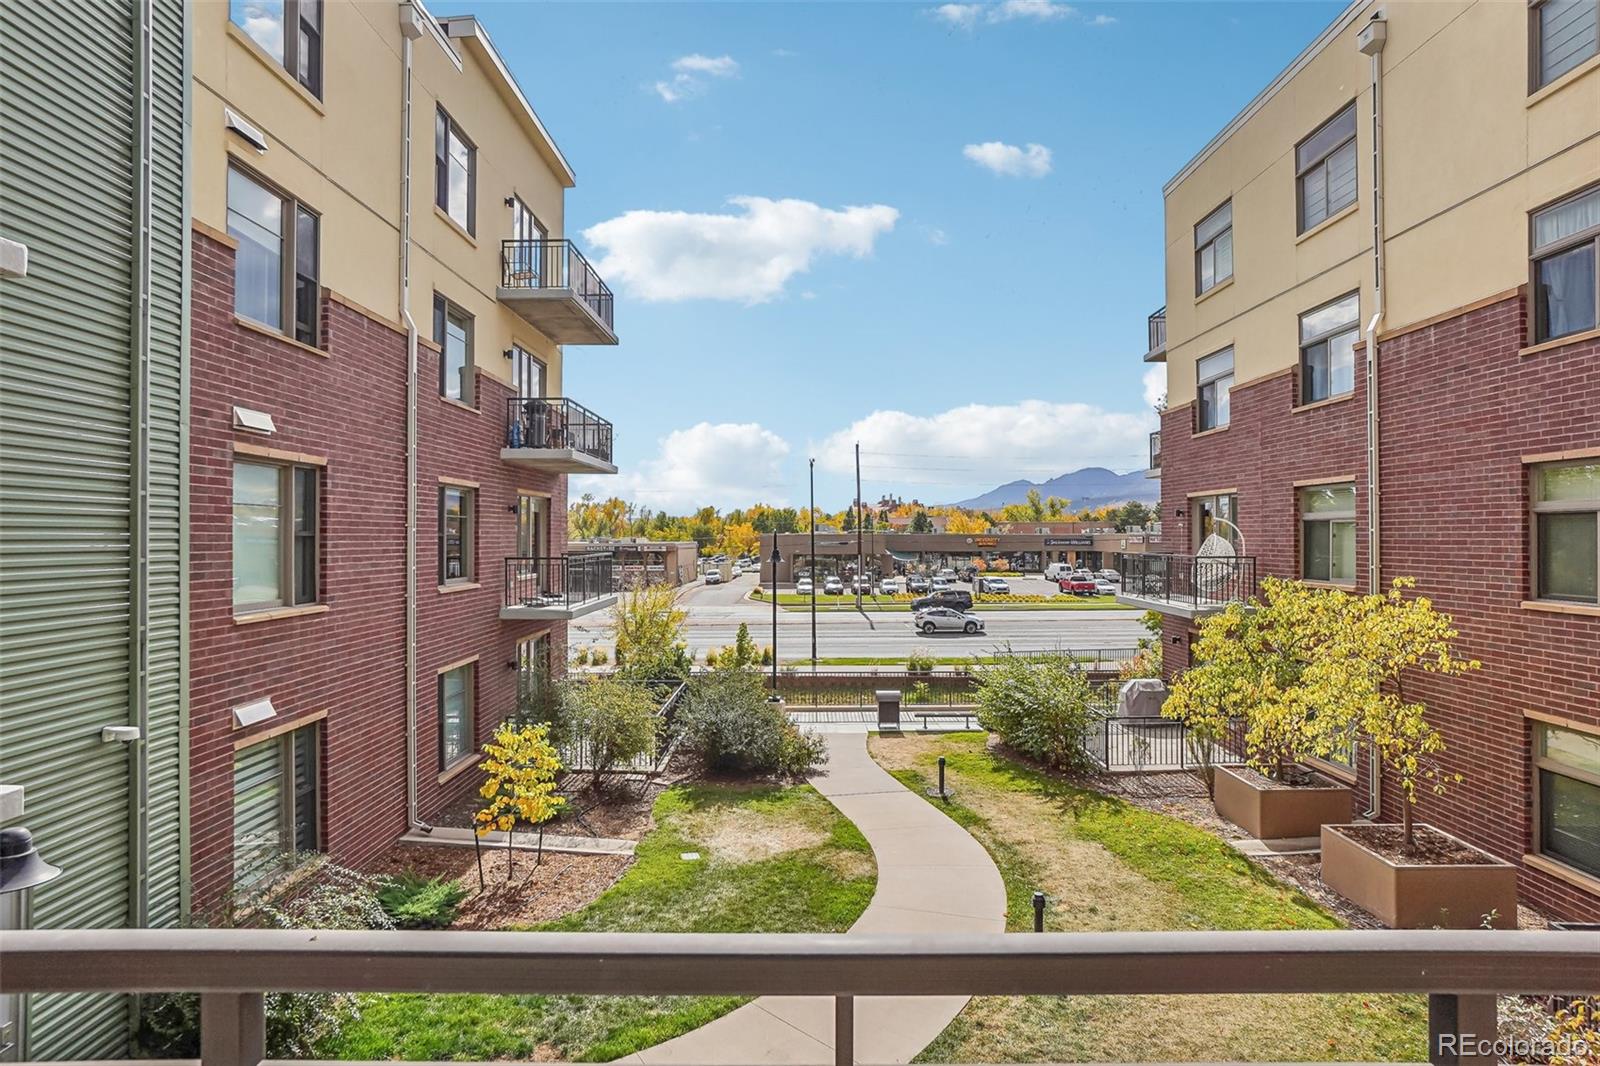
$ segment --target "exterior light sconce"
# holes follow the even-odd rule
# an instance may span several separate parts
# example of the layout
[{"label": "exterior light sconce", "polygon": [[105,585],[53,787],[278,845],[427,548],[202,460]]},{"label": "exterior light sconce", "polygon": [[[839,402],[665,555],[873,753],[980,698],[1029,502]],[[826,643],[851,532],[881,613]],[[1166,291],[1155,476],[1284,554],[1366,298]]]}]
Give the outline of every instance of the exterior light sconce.
[{"label": "exterior light sconce", "polygon": [[508,348],[502,351],[503,356],[508,360],[514,358],[514,349]]},{"label": "exterior light sconce", "polygon": [[514,206],[515,202],[515,195],[507,195],[503,202],[505,207],[510,208]]}]

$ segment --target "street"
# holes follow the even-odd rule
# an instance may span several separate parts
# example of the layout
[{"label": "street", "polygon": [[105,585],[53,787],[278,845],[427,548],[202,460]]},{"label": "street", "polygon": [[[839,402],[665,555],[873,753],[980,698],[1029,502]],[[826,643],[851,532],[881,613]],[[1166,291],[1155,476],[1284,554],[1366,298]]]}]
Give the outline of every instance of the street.
[{"label": "street", "polygon": [[[1008,645],[1016,651],[1131,649],[1147,634],[1140,622],[1140,611],[985,611],[981,615],[988,630],[981,635],[941,634],[929,637],[915,632],[909,612],[818,611],[817,618],[817,650],[819,657],[903,657],[916,651],[935,656],[987,656]],[[772,643],[770,604],[743,599],[754,585],[754,576],[748,575],[719,586],[692,585],[681,592],[679,603],[689,614],[685,627],[689,648],[699,657],[707,650],[733,644],[740,623],[749,624],[752,638],[762,646]],[[778,648],[780,661],[810,658],[811,617],[808,611],[778,611]],[[569,625],[572,648],[598,646],[613,651],[613,612],[607,610],[580,618]]]}]

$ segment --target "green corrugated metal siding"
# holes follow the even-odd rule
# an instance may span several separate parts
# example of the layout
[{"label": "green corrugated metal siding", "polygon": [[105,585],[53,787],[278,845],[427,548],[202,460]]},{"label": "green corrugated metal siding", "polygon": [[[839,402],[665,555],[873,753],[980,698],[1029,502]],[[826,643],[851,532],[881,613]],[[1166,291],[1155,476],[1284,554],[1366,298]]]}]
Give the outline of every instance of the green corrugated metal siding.
[{"label": "green corrugated metal siding", "polygon": [[[136,233],[141,220],[135,160],[139,139],[137,81],[141,8],[134,3],[98,4],[33,0],[25,18],[5,18],[0,35],[0,234],[30,247],[29,276],[0,282],[0,782],[26,787],[26,820],[45,854],[63,866],[67,876],[34,893],[34,926],[119,926],[133,921],[135,779],[130,747],[100,741],[101,727],[135,722],[131,691],[131,561]],[[150,365],[150,633],[149,652],[150,913],[164,925],[177,919],[182,666],[181,626],[182,298],[185,284],[183,16],[175,0],[160,0],[156,43],[155,174]],[[129,1018],[125,998],[35,997],[29,1013],[27,1053],[34,1058],[93,1057],[126,1050]]]}]

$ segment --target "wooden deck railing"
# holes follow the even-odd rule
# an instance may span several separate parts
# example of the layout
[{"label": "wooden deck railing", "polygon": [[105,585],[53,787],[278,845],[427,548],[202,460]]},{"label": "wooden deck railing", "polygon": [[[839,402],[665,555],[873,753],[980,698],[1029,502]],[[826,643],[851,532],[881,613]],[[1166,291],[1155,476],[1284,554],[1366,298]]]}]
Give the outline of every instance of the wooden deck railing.
[{"label": "wooden deck railing", "polygon": [[854,997],[985,995],[994,996],[1405,993],[1429,995],[1429,1050],[1432,1063],[1487,1064],[1495,1057],[1477,1042],[1495,1040],[1496,994],[1571,994],[1600,989],[1600,933],[1523,931],[1166,932],[960,935],[707,935],[485,932],[376,932],[245,930],[69,930],[8,933],[1,948],[0,993],[198,991],[202,1004],[201,1062],[206,1066],[255,1066],[264,1058],[264,991],[300,991],[610,995],[762,995],[827,996],[835,999],[835,1061],[843,1066],[854,1062]]}]

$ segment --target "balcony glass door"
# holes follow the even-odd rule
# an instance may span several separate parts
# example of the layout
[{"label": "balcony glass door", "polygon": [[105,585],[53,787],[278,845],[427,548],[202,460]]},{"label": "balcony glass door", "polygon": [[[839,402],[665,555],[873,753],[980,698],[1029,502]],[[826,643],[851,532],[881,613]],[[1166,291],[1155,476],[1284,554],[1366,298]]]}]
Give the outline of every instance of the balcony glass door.
[{"label": "balcony glass door", "polygon": [[518,197],[513,197],[513,250],[510,257],[509,282],[512,286],[539,287],[541,283],[540,243],[546,239],[547,233],[530,208]]},{"label": "balcony glass door", "polygon": [[548,588],[550,573],[545,564],[549,500],[539,496],[520,495],[517,502],[516,559],[508,568],[507,579],[509,586],[507,602],[526,606],[537,605],[554,593]]}]

